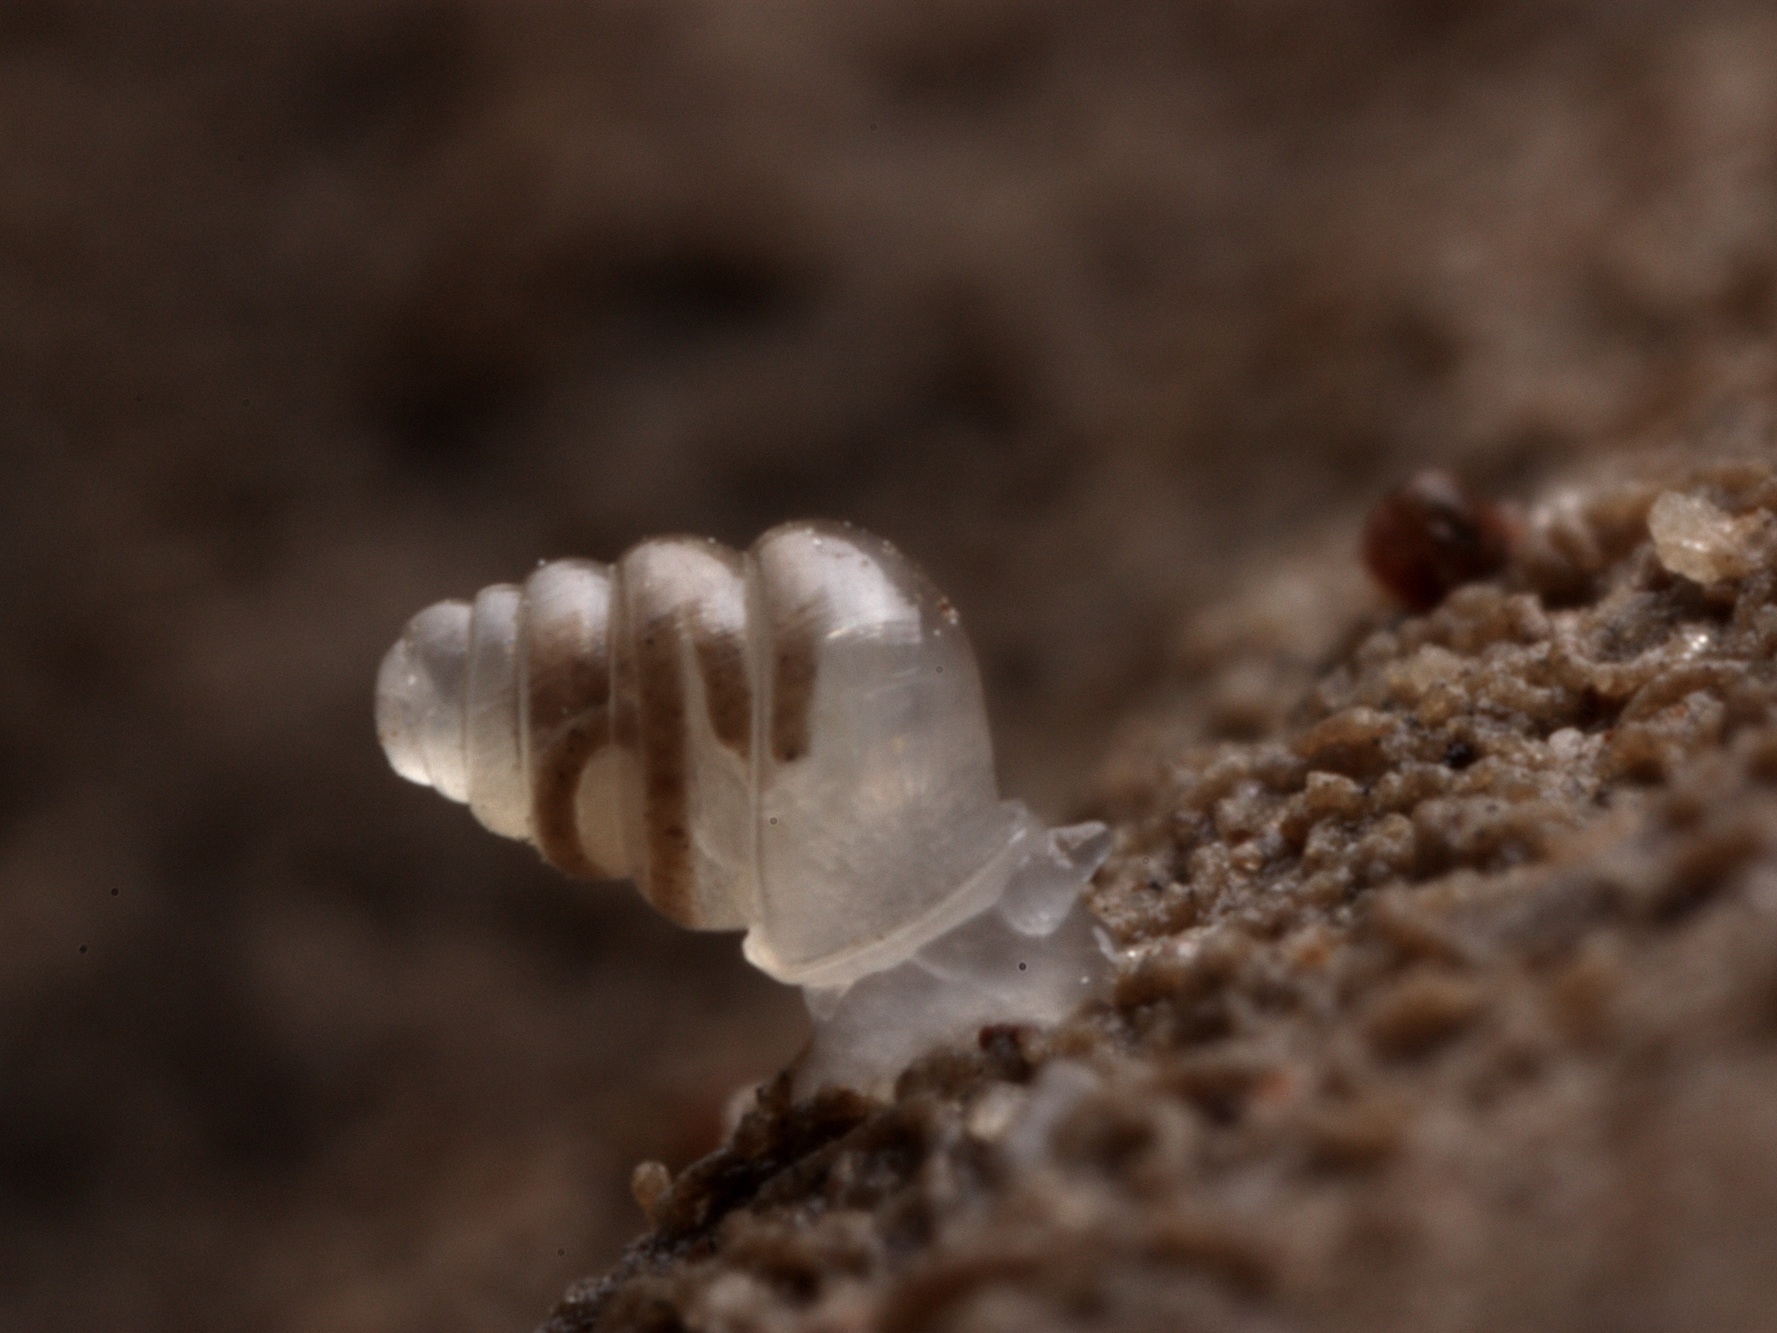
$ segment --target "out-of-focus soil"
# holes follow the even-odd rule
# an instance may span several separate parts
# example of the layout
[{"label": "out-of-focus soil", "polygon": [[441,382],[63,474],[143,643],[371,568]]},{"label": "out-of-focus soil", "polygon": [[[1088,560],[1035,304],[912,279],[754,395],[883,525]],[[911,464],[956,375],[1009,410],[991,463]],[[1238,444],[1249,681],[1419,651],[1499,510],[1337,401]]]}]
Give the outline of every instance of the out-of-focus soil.
[{"label": "out-of-focus soil", "polygon": [[781,1066],[803,1031],[794,998],[743,968],[732,940],[674,932],[624,890],[573,888],[384,767],[367,719],[375,660],[412,609],[569,553],[608,557],[651,531],[703,531],[733,542],[799,514],[858,520],[913,552],[959,605],[981,653],[1008,789],[1065,813],[1123,717],[1163,696],[1203,734],[1262,734],[1302,681],[1262,654],[1225,679],[1191,616],[1280,550],[1334,568],[1374,494],[1425,460],[1454,460],[1481,488],[1525,494],[1575,456],[1649,442],[1716,448],[1763,435],[1777,317],[1777,16],[1761,3],[1356,3],[742,0],[13,0],[0,8],[0,1170],[0,1328],[497,1330],[533,1323],[568,1279],[605,1268],[642,1224],[626,1184],[637,1159],[681,1167],[715,1147],[727,1093]]}]

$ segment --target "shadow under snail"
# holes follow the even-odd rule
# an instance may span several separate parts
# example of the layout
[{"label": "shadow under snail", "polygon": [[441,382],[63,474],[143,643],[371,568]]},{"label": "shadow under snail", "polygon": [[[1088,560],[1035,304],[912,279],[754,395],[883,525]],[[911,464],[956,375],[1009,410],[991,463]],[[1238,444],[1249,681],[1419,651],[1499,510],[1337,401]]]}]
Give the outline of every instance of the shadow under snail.
[{"label": "shadow under snail", "polygon": [[954,608],[893,545],[850,525],[801,522],[773,528],[742,553],[705,539],[672,536],[641,541],[611,566],[577,559],[541,564],[522,585],[492,585],[469,602],[443,601],[417,614],[382,663],[377,684],[377,733],[396,772],[462,802],[492,831],[531,841],[550,862],[574,877],[633,880],[653,907],[688,928],[746,930],[745,956],[775,978],[804,987],[817,1033],[796,1074],[804,1089],[831,1082],[881,1089],[918,1050],[991,1021],[1056,1022],[1108,976],[1107,954],[1078,895],[1108,851],[1109,833],[1098,823],[1049,832],[1018,802],[999,799],[978,670]]}]

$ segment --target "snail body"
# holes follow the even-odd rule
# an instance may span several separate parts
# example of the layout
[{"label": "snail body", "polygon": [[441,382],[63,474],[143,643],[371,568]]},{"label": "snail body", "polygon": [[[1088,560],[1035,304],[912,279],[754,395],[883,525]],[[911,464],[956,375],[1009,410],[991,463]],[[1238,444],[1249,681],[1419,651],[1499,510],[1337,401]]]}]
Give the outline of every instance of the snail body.
[{"label": "snail body", "polygon": [[1030,841],[1031,816],[998,796],[978,670],[954,610],[912,563],[886,542],[847,525],[798,523],[773,528],[742,553],[701,538],[667,537],[642,541],[610,566],[577,559],[541,564],[522,585],[493,585],[468,602],[441,602],[415,616],[382,663],[377,690],[378,735],[396,772],[462,802],[492,831],[532,841],[546,859],[575,877],[633,879],[652,906],[686,927],[745,930],[748,959],[780,980],[829,989],[895,966],[997,900]]}]

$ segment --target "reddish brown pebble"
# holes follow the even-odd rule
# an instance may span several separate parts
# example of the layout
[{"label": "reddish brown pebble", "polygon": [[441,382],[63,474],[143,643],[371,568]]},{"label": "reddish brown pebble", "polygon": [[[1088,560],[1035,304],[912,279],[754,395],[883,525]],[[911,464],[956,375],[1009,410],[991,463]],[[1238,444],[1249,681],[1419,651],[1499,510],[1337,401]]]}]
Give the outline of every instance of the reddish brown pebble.
[{"label": "reddish brown pebble", "polygon": [[1436,607],[1453,588],[1494,574],[1504,566],[1510,554],[1511,529],[1499,508],[1474,496],[1451,474],[1442,470],[1426,470],[1415,475],[1376,504],[1366,521],[1363,539],[1364,562],[1380,584],[1413,611],[1424,612]]}]

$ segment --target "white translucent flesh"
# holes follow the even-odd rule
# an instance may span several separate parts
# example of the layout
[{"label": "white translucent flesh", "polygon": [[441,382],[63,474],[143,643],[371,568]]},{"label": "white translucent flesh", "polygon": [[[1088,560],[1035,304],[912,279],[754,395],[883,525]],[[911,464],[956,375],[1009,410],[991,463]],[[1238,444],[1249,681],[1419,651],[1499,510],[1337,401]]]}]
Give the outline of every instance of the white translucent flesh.
[{"label": "white translucent flesh", "polygon": [[448,601],[435,604],[411,618],[402,636],[384,657],[378,674],[375,711],[378,735],[392,768],[405,779],[432,787],[456,802],[468,799],[463,723],[471,608],[466,602]]},{"label": "white translucent flesh", "polygon": [[470,628],[464,732],[468,782],[468,799],[472,812],[490,831],[520,839],[529,836],[529,784],[520,753],[516,647],[521,591],[513,585],[496,585],[483,589],[475,599]]},{"label": "white translucent flesh", "polygon": [[1003,893],[996,904],[922,946],[906,960],[866,976],[844,990],[805,990],[815,1029],[812,1043],[795,1070],[795,1092],[803,1096],[829,1084],[886,1095],[899,1072],[917,1055],[945,1042],[971,1042],[982,1025],[995,1022],[1056,1023],[1105,988],[1111,976],[1110,961],[1080,894],[1109,851],[1109,833],[1100,823],[1048,832],[1014,804],[1018,825]]},{"label": "white translucent flesh", "polygon": [[[746,948],[753,962],[785,980],[837,985],[896,960],[990,901],[1004,878],[977,875],[1008,844],[1014,819],[999,801],[978,674],[968,643],[947,604],[914,567],[885,543],[857,530],[799,525],[769,532],[754,548],[755,673],[769,671],[772,636],[812,624],[816,667],[806,755],[781,763],[768,743],[756,743],[759,912]],[[761,612],[766,601],[778,608],[771,622]],[[980,901],[960,902],[973,886]]]}]

